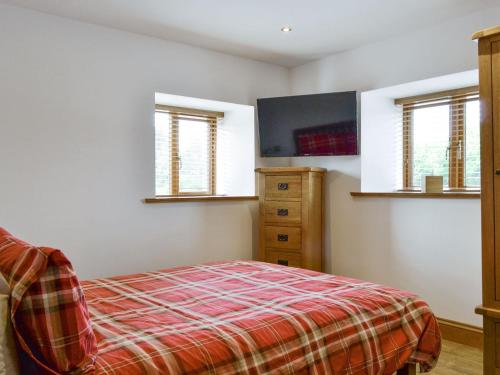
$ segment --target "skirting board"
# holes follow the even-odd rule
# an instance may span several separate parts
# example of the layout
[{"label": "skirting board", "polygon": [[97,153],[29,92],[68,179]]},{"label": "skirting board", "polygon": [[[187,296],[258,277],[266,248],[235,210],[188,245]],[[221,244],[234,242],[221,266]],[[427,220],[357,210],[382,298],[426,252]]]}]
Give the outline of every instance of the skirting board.
[{"label": "skirting board", "polygon": [[466,345],[478,348],[482,350],[483,348],[483,329],[479,327],[470,325],[463,323],[441,318],[437,318],[443,339]]}]

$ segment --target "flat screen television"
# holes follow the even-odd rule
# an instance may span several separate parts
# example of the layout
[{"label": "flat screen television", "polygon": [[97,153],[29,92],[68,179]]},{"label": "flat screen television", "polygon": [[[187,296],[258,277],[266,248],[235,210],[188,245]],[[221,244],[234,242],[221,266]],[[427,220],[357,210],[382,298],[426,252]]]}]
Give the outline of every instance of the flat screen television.
[{"label": "flat screen television", "polygon": [[344,92],[257,99],[258,112],[260,145],[261,156],[269,157],[313,156],[334,155],[358,155],[358,138],[357,93],[354,91]]}]

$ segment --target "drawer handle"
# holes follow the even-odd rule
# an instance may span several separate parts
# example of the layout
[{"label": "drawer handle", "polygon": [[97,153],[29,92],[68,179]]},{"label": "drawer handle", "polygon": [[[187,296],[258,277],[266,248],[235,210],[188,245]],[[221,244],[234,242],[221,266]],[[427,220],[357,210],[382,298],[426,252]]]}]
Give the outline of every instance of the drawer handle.
[{"label": "drawer handle", "polygon": [[288,209],[278,208],[277,211],[277,215],[280,216],[288,216]]},{"label": "drawer handle", "polygon": [[278,190],[288,190],[289,186],[289,184],[287,183],[278,183]]},{"label": "drawer handle", "polygon": [[277,262],[277,264],[285,266],[288,266],[288,260],[286,260],[278,259]]},{"label": "drawer handle", "polygon": [[278,234],[277,237],[278,241],[283,242],[287,242],[288,240],[288,235],[286,234]]},{"label": "drawer handle", "polygon": [[500,175],[500,169],[496,169],[495,172],[496,175]]}]

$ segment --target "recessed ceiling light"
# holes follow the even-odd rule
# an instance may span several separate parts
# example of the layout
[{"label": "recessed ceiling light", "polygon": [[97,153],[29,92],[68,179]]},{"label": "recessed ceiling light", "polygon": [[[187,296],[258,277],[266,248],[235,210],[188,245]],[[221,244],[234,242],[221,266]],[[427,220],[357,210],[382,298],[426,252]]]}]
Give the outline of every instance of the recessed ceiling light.
[{"label": "recessed ceiling light", "polygon": [[285,26],[281,28],[281,31],[285,33],[291,32],[292,30],[293,29],[289,26]]}]

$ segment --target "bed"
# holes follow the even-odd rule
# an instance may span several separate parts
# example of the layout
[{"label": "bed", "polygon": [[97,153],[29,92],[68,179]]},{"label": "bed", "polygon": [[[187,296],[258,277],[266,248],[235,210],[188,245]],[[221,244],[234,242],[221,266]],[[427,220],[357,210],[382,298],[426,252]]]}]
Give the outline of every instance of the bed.
[{"label": "bed", "polygon": [[379,375],[410,372],[417,363],[423,372],[435,367],[440,350],[441,342],[437,322],[428,305],[421,299],[410,293],[362,281],[300,269],[251,261],[233,261],[170,269],[155,272],[83,281],[82,284],[98,346],[95,374],[307,374],[368,374]]}]

